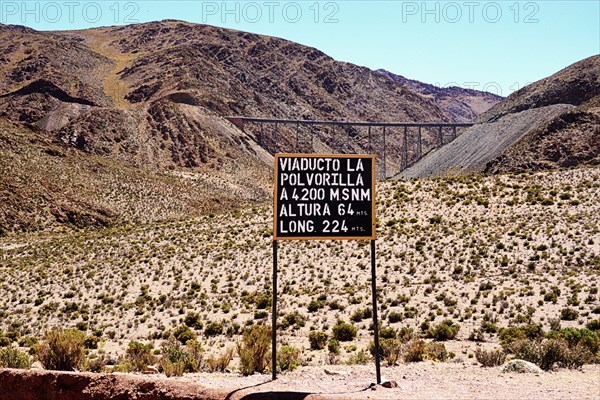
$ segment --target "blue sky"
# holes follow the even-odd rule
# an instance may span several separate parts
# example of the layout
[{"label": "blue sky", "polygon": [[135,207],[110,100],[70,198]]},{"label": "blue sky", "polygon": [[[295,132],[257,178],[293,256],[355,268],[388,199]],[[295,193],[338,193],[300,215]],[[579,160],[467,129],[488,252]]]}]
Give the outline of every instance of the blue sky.
[{"label": "blue sky", "polygon": [[600,53],[600,0],[492,1],[467,0],[451,1],[301,1],[274,0],[242,1],[117,1],[113,0],[79,1],[0,1],[0,22],[25,25],[40,30],[78,29],[168,19],[179,19],[281,37],[318,48],[336,59],[362,65],[374,69],[382,68],[407,77],[442,86],[455,85],[487,90],[504,96],[529,83],[547,76],[579,60]]}]

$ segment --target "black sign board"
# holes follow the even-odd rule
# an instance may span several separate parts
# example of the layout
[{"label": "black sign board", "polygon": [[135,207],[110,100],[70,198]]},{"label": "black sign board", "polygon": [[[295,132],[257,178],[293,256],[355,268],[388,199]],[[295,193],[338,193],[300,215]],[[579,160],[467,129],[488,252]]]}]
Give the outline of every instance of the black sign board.
[{"label": "black sign board", "polygon": [[304,154],[275,154],[274,230],[274,240],[320,240],[324,239],[375,240],[375,155],[326,155]]}]

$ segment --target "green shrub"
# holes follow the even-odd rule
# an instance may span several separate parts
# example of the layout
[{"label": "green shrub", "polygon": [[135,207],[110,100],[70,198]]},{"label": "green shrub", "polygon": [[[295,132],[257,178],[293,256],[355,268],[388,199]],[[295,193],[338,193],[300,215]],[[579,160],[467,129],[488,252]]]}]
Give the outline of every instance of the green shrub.
[{"label": "green shrub", "polygon": [[444,341],[454,339],[458,333],[460,326],[450,320],[446,320],[441,323],[430,329],[426,332],[426,336],[433,339],[437,341]]},{"label": "green shrub", "polygon": [[162,356],[160,364],[164,371],[169,370],[170,376],[180,376],[185,372],[196,372],[200,371],[203,365],[203,350],[201,344],[195,340],[188,341],[184,347],[181,342],[172,335],[161,344],[161,352]]},{"label": "green shrub", "polygon": [[310,349],[315,350],[319,350],[324,349],[327,343],[328,336],[325,332],[315,331],[311,331],[309,334]]},{"label": "green shrub", "polygon": [[308,307],[308,311],[312,313],[313,312],[315,312],[324,307],[324,302],[319,300],[313,299],[312,299],[309,304]]},{"label": "green shrub", "polygon": [[56,329],[45,333],[44,342],[36,346],[35,354],[38,359],[46,369],[52,370],[71,371],[81,369],[84,358],[84,348],[85,334],[77,329],[72,329],[62,330]]},{"label": "green shrub", "polygon": [[389,323],[396,323],[402,321],[403,317],[403,314],[399,312],[393,311],[389,313],[387,317]]},{"label": "green shrub", "polygon": [[361,350],[351,356],[348,360],[348,364],[353,365],[364,365],[372,361],[372,359],[370,355],[363,349],[361,349]]},{"label": "green shrub", "polygon": [[600,350],[600,332],[596,331],[592,331],[588,329],[584,328],[580,329],[574,328],[564,328],[559,332],[559,336],[567,341],[569,347],[574,347],[580,344],[589,350],[593,354],[597,354]]},{"label": "green shrub", "polygon": [[28,369],[32,368],[31,367],[32,361],[29,355],[25,352],[20,350],[17,347],[9,346],[0,350],[0,368]]},{"label": "green shrub", "polygon": [[0,335],[0,347],[5,347],[10,345],[11,343],[11,339],[6,336]]},{"label": "green shrub", "polygon": [[499,332],[499,336],[501,343],[502,347],[507,351],[507,346],[510,346],[510,344],[518,340],[525,339],[535,340],[543,338],[545,334],[542,328],[542,324],[529,324],[527,325],[514,326],[507,328],[501,328]]},{"label": "green shrub", "polygon": [[172,334],[181,344],[185,344],[186,343],[190,340],[194,340],[198,337],[197,336],[189,327],[185,325],[181,325],[174,330]]},{"label": "green shrub", "polygon": [[86,336],[85,340],[84,341],[84,347],[87,349],[96,349],[98,348],[98,344],[100,340],[101,339],[97,336],[94,335],[90,336]]},{"label": "green shrub", "polygon": [[333,337],[340,342],[353,340],[357,334],[357,328],[350,324],[342,321],[338,321],[338,323],[332,328]]},{"label": "green shrub", "polygon": [[221,323],[217,322],[210,322],[205,328],[204,332],[205,336],[209,336],[208,337],[220,335],[223,333],[223,326]]},{"label": "green shrub", "polygon": [[329,353],[333,354],[337,354],[336,355],[340,353],[340,345],[339,341],[333,338],[329,340],[328,345],[328,349]]},{"label": "green shrub", "polygon": [[414,330],[411,328],[407,327],[403,327],[398,330],[397,334],[397,338],[403,343],[407,343],[412,339],[414,338]]},{"label": "green shrub", "polygon": [[241,342],[238,342],[237,347],[238,354],[240,358],[240,370],[244,376],[250,375],[256,372],[263,373],[269,366],[271,338],[271,329],[263,325],[256,325],[246,329],[243,335]]},{"label": "green shrub", "polygon": [[560,312],[560,318],[561,320],[570,321],[576,320],[579,315],[578,311],[575,310],[570,308],[562,308]]},{"label": "green shrub", "polygon": [[482,364],[483,367],[493,367],[501,365],[505,362],[506,358],[506,354],[503,350],[499,349],[491,350],[485,350],[479,347],[475,352],[475,356],[478,362]]},{"label": "green shrub", "polygon": [[20,347],[32,347],[36,344],[38,343],[38,339],[36,337],[30,336],[24,336],[18,340],[18,343]]},{"label": "green shrub", "polygon": [[271,306],[272,301],[272,297],[270,293],[262,292],[258,293],[255,293],[253,297],[254,297],[254,303],[257,309],[265,309]]},{"label": "green shrub", "polygon": [[600,331],[600,319],[590,320],[586,325],[586,327],[588,330],[595,331]]},{"label": "green shrub", "polygon": [[297,368],[299,364],[300,356],[300,351],[294,347],[287,345],[283,345],[277,352],[277,366],[279,370],[284,371],[288,370],[292,371]]},{"label": "green shrub", "polygon": [[306,316],[301,314],[297,311],[293,311],[293,312],[285,315],[282,319],[281,325],[283,329],[292,326],[296,329],[298,329],[305,326],[307,318]]},{"label": "green shrub", "polygon": [[384,327],[379,330],[379,334],[380,338],[387,339],[391,339],[396,338],[397,334],[397,331],[392,327]]},{"label": "green shrub", "polygon": [[198,313],[194,312],[190,312],[185,315],[184,321],[185,325],[191,328],[199,329],[203,329],[203,324],[201,320],[201,315]]},{"label": "green shrub", "polygon": [[130,370],[136,372],[142,372],[146,370],[147,366],[153,364],[156,360],[155,356],[153,355],[151,350],[151,346],[140,342],[135,341],[131,341],[128,346],[126,350],[126,360],[130,366]]},{"label": "green shrub", "polygon": [[444,344],[442,343],[431,342],[426,344],[425,349],[424,358],[428,360],[443,362],[449,358],[449,354]]},{"label": "green shrub", "polygon": [[188,372],[196,372],[200,371],[203,366],[204,362],[204,350],[201,345],[197,340],[191,340],[186,343],[185,348],[188,356],[186,362],[186,366],[185,370]]},{"label": "green shrub", "polygon": [[354,322],[360,322],[364,319],[367,319],[372,318],[372,312],[371,308],[368,307],[361,310],[356,310],[352,315],[350,319]]},{"label": "green shrub", "polygon": [[[388,366],[392,366],[399,361],[402,355],[402,343],[400,339],[392,338],[384,338],[380,340],[380,357],[387,362]],[[374,358],[375,354],[375,346],[372,340],[369,345],[369,351]]]}]

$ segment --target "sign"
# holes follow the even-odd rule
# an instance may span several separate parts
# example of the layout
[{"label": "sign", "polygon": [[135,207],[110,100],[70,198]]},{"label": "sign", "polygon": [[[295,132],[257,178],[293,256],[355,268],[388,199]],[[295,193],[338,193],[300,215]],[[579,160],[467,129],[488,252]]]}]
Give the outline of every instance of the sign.
[{"label": "sign", "polygon": [[274,240],[322,240],[326,239],[347,240],[375,240],[375,155],[326,155],[304,154],[275,154],[274,224]]}]

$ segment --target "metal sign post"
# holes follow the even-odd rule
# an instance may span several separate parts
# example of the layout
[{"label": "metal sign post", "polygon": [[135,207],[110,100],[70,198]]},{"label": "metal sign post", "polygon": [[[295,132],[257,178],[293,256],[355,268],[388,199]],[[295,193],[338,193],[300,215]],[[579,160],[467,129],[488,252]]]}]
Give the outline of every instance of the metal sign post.
[{"label": "metal sign post", "polygon": [[273,295],[272,318],[272,380],[276,379],[276,364],[277,280],[277,266],[278,240],[371,240],[371,260],[373,311],[373,318],[375,333],[375,357],[377,384],[381,384],[379,336],[377,309],[375,249],[376,230],[375,207],[375,155],[329,155],[307,154],[275,154],[274,218],[273,239]]},{"label": "metal sign post", "polygon": [[276,378],[276,368],[277,364],[276,347],[276,334],[277,312],[277,276],[278,242],[275,240],[273,240],[273,289],[272,312],[272,379],[275,380]]},{"label": "metal sign post", "polygon": [[376,251],[375,240],[371,240],[371,263],[372,285],[372,302],[373,312],[374,334],[375,356],[376,372],[376,376],[377,384],[381,384],[380,357],[379,332],[378,324],[377,301],[376,276]]}]

